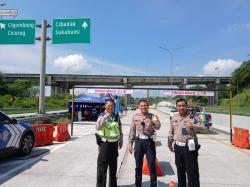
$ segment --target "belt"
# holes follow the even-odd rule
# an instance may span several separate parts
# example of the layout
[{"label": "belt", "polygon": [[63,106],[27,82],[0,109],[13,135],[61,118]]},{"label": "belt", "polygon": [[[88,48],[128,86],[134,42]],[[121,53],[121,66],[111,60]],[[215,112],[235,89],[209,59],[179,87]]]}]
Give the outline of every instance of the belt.
[{"label": "belt", "polygon": [[175,141],[175,144],[179,146],[186,146],[186,143],[181,142],[177,141]]},{"label": "belt", "polygon": [[104,142],[118,142],[118,140],[116,139],[107,139],[102,137],[101,140]]},{"label": "belt", "polygon": [[136,136],[140,139],[153,139],[153,136],[148,136],[139,134]]}]

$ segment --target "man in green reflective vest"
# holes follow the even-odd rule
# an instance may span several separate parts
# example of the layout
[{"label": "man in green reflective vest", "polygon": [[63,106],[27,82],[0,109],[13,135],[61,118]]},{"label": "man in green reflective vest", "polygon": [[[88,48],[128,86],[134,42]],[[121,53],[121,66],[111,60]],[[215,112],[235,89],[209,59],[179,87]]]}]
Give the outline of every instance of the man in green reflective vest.
[{"label": "man in green reflective vest", "polygon": [[119,114],[115,114],[114,111],[114,106],[115,104],[113,99],[107,99],[105,102],[105,112],[100,114],[100,115],[97,121],[97,125],[96,128],[99,139],[98,146],[99,144],[99,152],[97,162],[97,187],[106,187],[106,181],[107,169],[109,166],[109,187],[117,187],[117,182],[116,178],[117,166],[118,148],[121,149],[123,144],[123,137],[121,123],[119,116]]}]

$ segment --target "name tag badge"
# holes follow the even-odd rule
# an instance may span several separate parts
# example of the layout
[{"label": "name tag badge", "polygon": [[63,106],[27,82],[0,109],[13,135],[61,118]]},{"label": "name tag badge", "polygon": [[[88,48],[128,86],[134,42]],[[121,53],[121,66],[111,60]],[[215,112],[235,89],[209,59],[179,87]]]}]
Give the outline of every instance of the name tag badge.
[{"label": "name tag badge", "polygon": [[182,135],[188,135],[188,133],[186,129],[187,128],[182,128]]},{"label": "name tag badge", "polygon": [[187,143],[188,145],[189,151],[194,151],[195,149],[195,144],[194,139],[190,139],[190,141],[189,139]]}]

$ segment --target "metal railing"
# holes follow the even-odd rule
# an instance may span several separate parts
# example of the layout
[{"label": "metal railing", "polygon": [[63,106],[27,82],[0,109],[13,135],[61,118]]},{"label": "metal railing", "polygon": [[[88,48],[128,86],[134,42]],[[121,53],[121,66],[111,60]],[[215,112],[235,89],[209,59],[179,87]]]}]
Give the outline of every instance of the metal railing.
[{"label": "metal railing", "polygon": [[[30,113],[38,113],[38,108],[0,108],[0,112],[1,111],[7,114],[15,114]],[[66,107],[49,107],[45,108],[46,113],[47,112],[52,111],[69,110]]]}]

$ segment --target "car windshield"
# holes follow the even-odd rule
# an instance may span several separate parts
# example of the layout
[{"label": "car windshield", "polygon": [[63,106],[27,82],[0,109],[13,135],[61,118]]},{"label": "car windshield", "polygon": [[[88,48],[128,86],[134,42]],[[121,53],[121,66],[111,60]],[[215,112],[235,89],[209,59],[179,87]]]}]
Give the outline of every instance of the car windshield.
[{"label": "car windshield", "polygon": [[189,113],[196,114],[194,113],[201,112],[200,108],[198,107],[191,107],[189,108],[188,109]]},{"label": "car windshield", "polygon": [[8,118],[9,117],[4,114],[0,112],[0,124],[9,124],[10,123],[10,119]]}]

